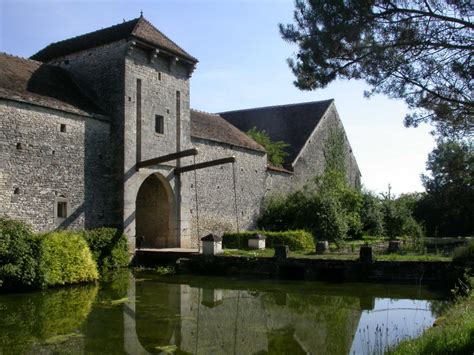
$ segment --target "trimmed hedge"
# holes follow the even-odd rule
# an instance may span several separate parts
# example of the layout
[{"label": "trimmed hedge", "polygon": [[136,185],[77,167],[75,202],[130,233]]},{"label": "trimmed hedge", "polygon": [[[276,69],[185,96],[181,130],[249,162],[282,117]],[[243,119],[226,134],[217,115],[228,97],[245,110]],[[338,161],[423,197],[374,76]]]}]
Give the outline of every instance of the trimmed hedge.
[{"label": "trimmed hedge", "polygon": [[106,270],[127,267],[129,263],[129,258],[127,237],[116,229],[112,228],[97,228],[99,229],[88,230],[83,232],[84,237],[90,247],[92,255],[100,270]]},{"label": "trimmed hedge", "polygon": [[33,234],[31,230],[25,223],[5,218],[0,218],[0,288],[31,286],[34,285],[37,279],[37,248],[33,238]]},{"label": "trimmed hedge", "polygon": [[225,233],[223,236],[223,248],[233,248],[248,249],[248,239],[258,233],[266,236],[266,247],[272,248],[276,245],[287,245],[291,251],[302,250],[314,250],[315,248],[314,238],[312,234],[303,230],[292,230],[281,232],[259,231],[246,231],[238,233]]},{"label": "trimmed hedge", "polygon": [[53,232],[39,237],[40,249],[40,261],[41,285],[46,286],[61,285],[93,281],[97,280],[99,276],[98,274],[97,267],[87,243],[80,232],[61,231],[59,232]]}]

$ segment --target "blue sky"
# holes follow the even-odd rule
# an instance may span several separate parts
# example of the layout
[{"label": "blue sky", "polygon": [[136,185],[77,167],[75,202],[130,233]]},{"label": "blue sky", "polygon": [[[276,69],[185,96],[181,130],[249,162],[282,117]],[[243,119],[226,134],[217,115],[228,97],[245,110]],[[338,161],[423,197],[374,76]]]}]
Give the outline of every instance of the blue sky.
[{"label": "blue sky", "polygon": [[405,128],[402,122],[407,110],[402,101],[391,100],[381,95],[367,99],[362,96],[367,85],[359,81],[339,81],[324,89],[305,93],[294,87],[292,74],[285,60],[297,50],[294,46],[284,42],[278,33],[278,23],[288,23],[292,21],[293,1],[269,0],[239,1],[235,0],[115,1],[110,0],[96,1],[42,0],[28,1],[0,0],[0,51],[24,57],[28,57],[50,43],[119,23],[139,16],[141,9],[146,18],[188,52],[200,60],[191,80],[191,107],[198,109],[213,112],[252,107],[301,102],[334,98],[362,173],[363,184],[368,188],[377,192],[386,191],[389,182],[395,193],[423,191],[419,176],[424,170],[427,155],[434,147],[434,139],[428,132],[432,129],[426,125],[416,128]]}]

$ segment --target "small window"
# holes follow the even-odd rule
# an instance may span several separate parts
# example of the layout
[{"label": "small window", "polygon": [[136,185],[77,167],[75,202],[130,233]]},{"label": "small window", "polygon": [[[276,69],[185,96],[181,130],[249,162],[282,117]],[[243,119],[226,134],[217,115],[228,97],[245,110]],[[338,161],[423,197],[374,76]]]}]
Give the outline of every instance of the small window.
[{"label": "small window", "polygon": [[60,132],[61,132],[65,133],[66,131],[66,124],[60,124]]},{"label": "small window", "polygon": [[161,72],[158,72],[158,80],[161,81],[162,80],[162,76]]},{"label": "small window", "polygon": [[60,202],[57,202],[57,218],[63,218],[63,219],[67,217],[67,202],[62,201],[58,201]]},{"label": "small window", "polygon": [[17,143],[16,146],[17,151],[18,150],[22,150],[23,148],[23,147],[22,143]]},{"label": "small window", "polygon": [[155,115],[155,133],[163,134],[164,132],[164,117],[160,115]]}]

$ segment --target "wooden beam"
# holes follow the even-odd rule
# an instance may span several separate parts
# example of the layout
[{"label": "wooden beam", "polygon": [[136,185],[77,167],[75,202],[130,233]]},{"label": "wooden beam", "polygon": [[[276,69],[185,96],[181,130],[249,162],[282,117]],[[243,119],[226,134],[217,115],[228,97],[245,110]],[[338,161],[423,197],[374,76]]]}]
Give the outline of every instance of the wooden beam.
[{"label": "wooden beam", "polygon": [[233,156],[231,157],[223,158],[215,160],[200,163],[181,167],[179,168],[175,168],[174,170],[175,174],[180,174],[185,172],[192,171],[205,168],[228,163],[232,163],[236,161],[235,157]]},{"label": "wooden beam", "polygon": [[143,161],[138,163],[137,166],[137,170],[148,166],[154,165],[165,162],[178,159],[184,157],[190,156],[199,154],[198,153],[198,149],[197,148],[193,148],[191,149],[182,151],[170,154],[155,158]]}]

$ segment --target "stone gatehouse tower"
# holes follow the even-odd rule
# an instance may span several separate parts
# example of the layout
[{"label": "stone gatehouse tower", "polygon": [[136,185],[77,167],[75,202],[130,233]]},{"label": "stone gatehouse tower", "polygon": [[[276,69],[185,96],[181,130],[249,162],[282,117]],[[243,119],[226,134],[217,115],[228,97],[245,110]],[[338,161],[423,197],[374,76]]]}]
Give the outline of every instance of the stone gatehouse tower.
[{"label": "stone gatehouse tower", "polygon": [[[330,127],[342,127],[333,100],[215,114],[191,110],[189,81],[198,61],[163,34],[144,18],[140,17],[127,22],[52,44],[27,59],[0,54],[0,214],[24,220],[38,230],[50,230],[60,228],[92,228],[102,226],[114,226],[124,230],[129,238],[131,250],[135,248],[136,237],[143,237],[143,247],[196,247],[199,237],[206,233],[253,228],[264,198],[270,194],[288,192],[303,185],[313,176],[324,172],[322,145]],[[280,168],[268,166],[264,148],[246,136],[247,126],[256,126],[267,131],[274,138],[291,131],[292,150],[288,161]],[[359,184],[360,174],[349,144],[346,138],[348,181],[355,186]],[[265,111],[264,121],[257,119]]]}]

